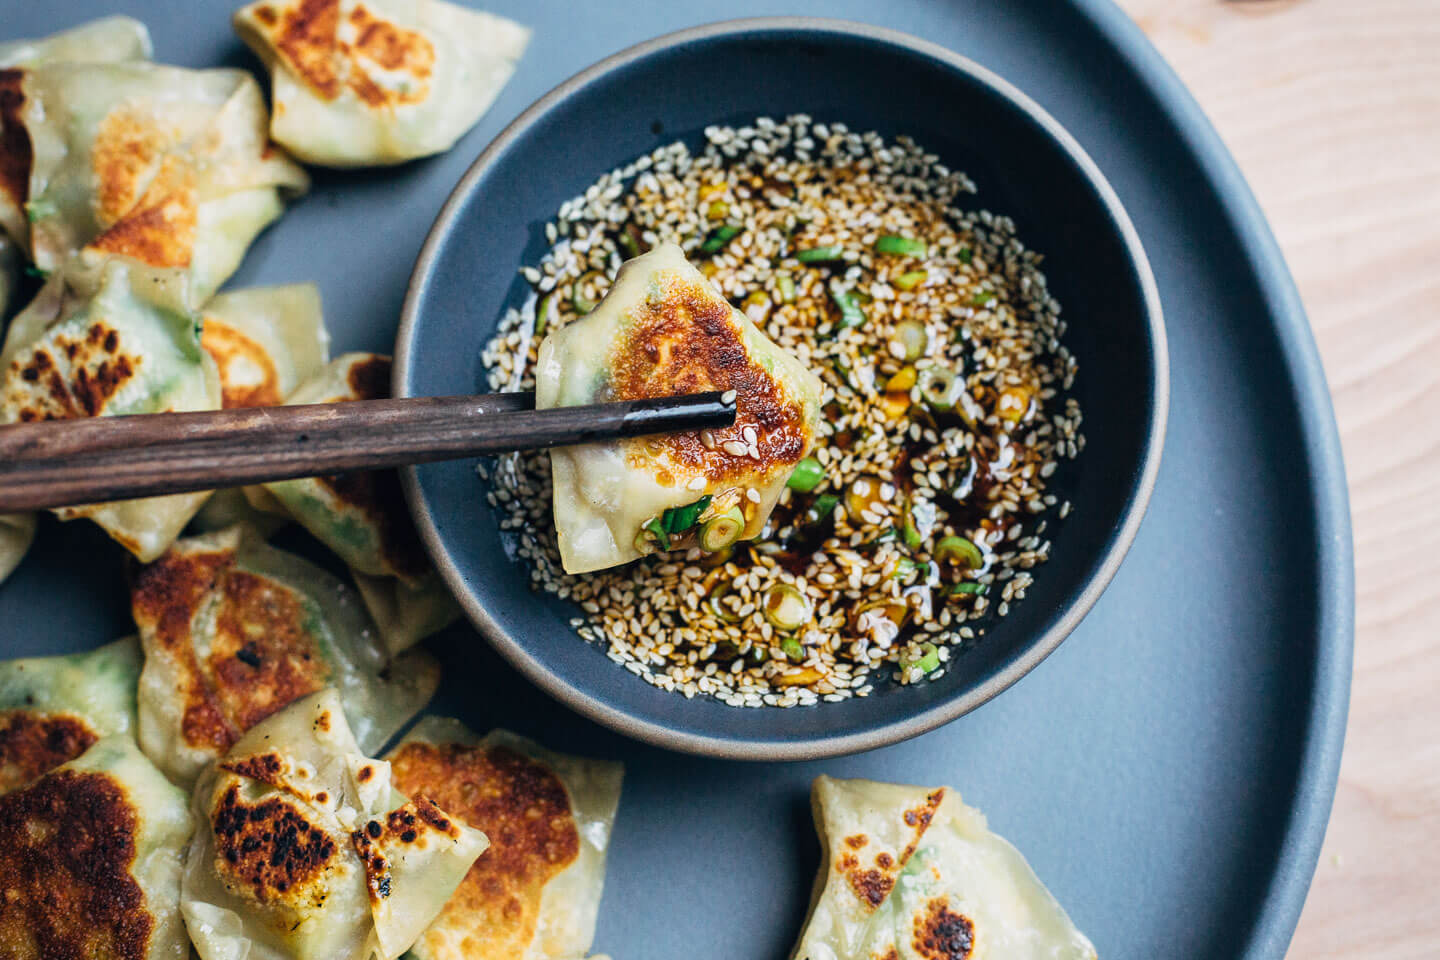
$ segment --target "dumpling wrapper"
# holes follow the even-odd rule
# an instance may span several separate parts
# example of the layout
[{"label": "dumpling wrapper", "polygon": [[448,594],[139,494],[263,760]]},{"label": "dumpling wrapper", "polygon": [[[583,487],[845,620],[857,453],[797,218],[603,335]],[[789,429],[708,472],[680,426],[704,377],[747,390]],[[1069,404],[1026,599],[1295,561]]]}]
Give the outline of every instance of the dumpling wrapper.
[{"label": "dumpling wrapper", "polygon": [[796,960],[869,960],[876,957],[918,960],[1095,960],[1096,951],[1012,845],[989,830],[983,814],[963,804],[954,790],[820,777],[814,782],[811,798],[823,855],[809,918],[793,955]]},{"label": "dumpling wrapper", "polygon": [[37,520],[35,513],[21,513],[19,514],[0,514],[0,583],[3,583],[21,562],[32,544],[36,532]]},{"label": "dumpling wrapper", "polygon": [[197,783],[193,808],[201,825],[189,850],[182,890],[182,909],[192,941],[203,960],[364,960],[372,956],[392,960],[402,954],[438,912],[488,843],[484,834],[460,823],[422,795],[407,800],[391,789],[389,763],[364,756],[348,726],[336,691],[327,689],[297,701],[252,729]]},{"label": "dumpling wrapper", "polygon": [[[218,365],[223,409],[277,405],[328,362],[329,334],[325,327],[319,289],[312,283],[234,290],[217,295],[203,308],[201,345]],[[277,503],[265,510],[252,503],[253,498],[269,499],[262,487],[217,490],[195,517],[195,528],[204,533],[245,522],[266,538],[288,523],[288,514]]]},{"label": "dumpling wrapper", "polygon": [[[461,610],[430,565],[403,499],[398,474],[392,469],[264,483],[263,487],[301,524],[353,570],[364,598],[393,652],[399,652],[458,619]],[[391,361],[387,356],[359,352],[340,355],[288,397],[286,404],[326,403],[389,398]],[[394,579],[394,584],[375,582]]]},{"label": "dumpling wrapper", "polygon": [[136,727],[136,686],[142,660],[139,642],[132,636],[84,653],[0,661],[0,795],[29,783],[54,768],[77,757],[103,737],[123,734],[134,738]]},{"label": "dumpling wrapper", "polygon": [[231,69],[191,70],[142,62],[121,63],[56,63],[0,73],[0,188],[0,225],[29,251],[38,268],[51,272],[64,268],[76,283],[93,277],[115,258],[129,263],[144,279],[149,298],[181,310],[204,304],[237,267],[254,237],[283,211],[283,198],[309,188],[305,172],[268,142],[268,115],[259,88],[247,72]]},{"label": "dumpling wrapper", "polygon": [[573,960],[584,956],[592,943],[603,886],[606,850],[620,797],[623,767],[617,763],[553,753],[524,738],[499,729],[480,738],[456,720],[431,716],[422,719],[389,756],[395,787],[408,794],[423,793],[457,817],[487,834],[493,847],[473,867],[442,912],[410,950],[413,960]]},{"label": "dumpling wrapper", "polygon": [[392,164],[445,151],[480,118],[509,79],[529,40],[530,30],[503,17],[435,0],[261,0],[239,9],[234,17],[235,30],[271,71],[273,108],[271,136],[302,161],[323,166],[348,167]]},{"label": "dumpling wrapper", "polygon": [[137,572],[132,587],[132,608],[146,656],[139,684],[139,740],[148,755],[177,783],[190,784],[207,763],[222,756],[250,729],[290,703],[328,686],[338,689],[363,750],[375,752],[429,702],[439,682],[439,665],[419,650],[391,660],[354,590],[312,563],[268,545],[241,527],[180,541],[160,559]]},{"label": "dumpling wrapper", "polygon": [[[679,246],[667,243],[622,265],[606,298],[589,314],[549,333],[539,348],[536,375],[537,409],[719,390],[736,392],[737,420],[730,428],[559,448],[551,451],[555,526],[565,572],[578,574],[620,565],[644,555],[637,543],[646,522],[707,495],[713,497],[700,521],[738,507],[745,517],[742,540],[759,535],[796,463],[808,453],[815,437],[823,386],[817,377],[765,336],[748,317],[736,309],[686,260]],[[757,437],[753,448],[745,440],[751,429]],[[693,536],[671,546],[689,545]]]},{"label": "dumpling wrapper", "polygon": [[[0,357],[0,423],[83,417],[218,409],[221,385],[213,362],[201,348],[196,319],[143,299],[135,286],[143,282],[120,263],[110,263],[90,296],[61,274],[51,278],[28,307],[12,320]],[[209,494],[201,492],[55,509],[59,519],[90,518],[144,563],[154,559],[172,543]]]},{"label": "dumpling wrapper", "polygon": [[119,735],[100,740],[77,758],[59,767],[29,786],[0,797],[0,877],[4,878],[5,895],[0,897],[0,951],[11,957],[123,957],[135,960],[187,960],[189,947],[178,907],[182,853],[194,826],[183,795],[144,757],[129,736]]},{"label": "dumpling wrapper", "polygon": [[53,62],[119,62],[151,59],[153,50],[148,31],[142,22],[126,16],[116,15],[96,19],[42,38],[0,43],[0,68],[31,67]]}]

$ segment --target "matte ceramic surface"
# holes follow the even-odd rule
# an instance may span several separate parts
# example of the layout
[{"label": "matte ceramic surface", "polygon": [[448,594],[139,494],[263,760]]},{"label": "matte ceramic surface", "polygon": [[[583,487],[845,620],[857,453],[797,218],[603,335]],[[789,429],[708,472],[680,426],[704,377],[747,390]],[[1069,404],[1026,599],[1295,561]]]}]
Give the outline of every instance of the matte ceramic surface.
[{"label": "matte ceramic surface", "polygon": [[[591,68],[543,98],[490,146],[461,181],[423,248],[405,306],[396,351],[396,393],[409,396],[448,395],[485,389],[486,374],[473,345],[489,339],[503,310],[533,295],[517,271],[548,247],[536,211],[552,212],[602,173],[679,137],[701,150],[705,125],[799,112],[845,119],[853,128],[911,135],[953,168],[968,171],[982,187],[960,204],[1007,213],[1020,225],[1025,243],[1045,255],[1049,286],[1071,323],[1065,339],[1082,366],[1074,392],[1086,417],[1087,446],[1078,464],[1062,463],[1050,489],[1082,506],[1064,521],[1045,514],[1056,549],[1010,617],[976,624],[987,633],[953,660],[943,679],[905,689],[880,675],[870,696],[803,710],[737,710],[709,697],[681,698],[637,679],[576,638],[569,621],[582,613],[576,605],[532,592],[528,568],[494,559],[515,552],[514,537],[502,534],[467,461],[406,470],[408,492],[430,552],[476,625],[527,677],[576,710],[634,737],[668,748],[734,759],[808,759],[856,752],[914,736],[973,709],[1013,683],[1051,652],[1084,616],[1114,574],[1139,525],[1159,464],[1169,386],[1158,294],[1130,220],[1095,167],[1068,135],[1022,94],[967,60],[898,33],[836,23],[763,20],[718,25],[657,40]],[[728,71],[735,79],[717,89],[710,78]],[[901,108],[892,90],[910,90]]]},{"label": "matte ceramic surface", "polygon": [[[782,960],[800,927],[817,858],[805,793],[816,773],[955,785],[1019,846],[1106,958],[1282,958],[1313,870],[1331,800],[1347,703],[1353,600],[1348,518],[1333,418],[1302,310],[1270,235],[1238,173],[1192,102],[1133,25],[1103,2],[798,2],[784,9],[760,0],[736,0],[722,15],[818,12],[901,28],[971,57],[1022,88],[1069,129],[1106,174],[1135,221],[1162,293],[1170,344],[1172,396],[1165,456],[1150,511],[1124,566],[1090,615],[1058,651],[1003,696],[944,728],[892,747],[833,761],[786,764],[722,763],[641,746],[554,705],[465,628],[435,644],[448,673],[436,710],[455,712],[480,729],[500,723],[564,749],[624,759],[627,778],[595,947],[621,958]],[[493,8],[536,26],[536,39],[519,72],[481,124],[448,155],[384,172],[317,175],[315,191],[257,243],[232,285],[314,280],[321,285],[336,349],[388,348],[417,251],[450,190],[487,143],[528,104],[584,65],[660,33],[717,18],[713,5],[493,1]],[[44,522],[35,552],[0,590],[0,656],[88,648],[129,631],[121,555],[93,528]],[[229,2],[8,3],[0,33],[30,36],[100,12],[128,11],[150,22],[160,59],[187,65],[255,65],[228,30]]]}]

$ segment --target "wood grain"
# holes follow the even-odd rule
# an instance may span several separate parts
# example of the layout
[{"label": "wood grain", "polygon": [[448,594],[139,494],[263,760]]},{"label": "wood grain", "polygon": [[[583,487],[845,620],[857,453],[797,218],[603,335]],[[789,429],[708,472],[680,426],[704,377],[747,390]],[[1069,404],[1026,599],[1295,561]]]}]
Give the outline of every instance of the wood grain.
[{"label": "wood grain", "polygon": [[369,470],[674,431],[731,426],[735,417],[734,397],[712,393],[535,410],[531,393],[394,399],[82,419],[0,426],[0,513],[173,494],[358,470]]},{"label": "wood grain", "polygon": [[1120,0],[1189,86],[1237,158],[1269,218],[1305,299],[1333,392],[1347,465],[1356,545],[1358,620],[1350,722],[1335,807],[1317,874],[1289,956],[1306,960],[1397,960],[1440,956],[1440,913],[1434,906],[1440,883],[1440,592],[1440,109],[1440,0]]}]

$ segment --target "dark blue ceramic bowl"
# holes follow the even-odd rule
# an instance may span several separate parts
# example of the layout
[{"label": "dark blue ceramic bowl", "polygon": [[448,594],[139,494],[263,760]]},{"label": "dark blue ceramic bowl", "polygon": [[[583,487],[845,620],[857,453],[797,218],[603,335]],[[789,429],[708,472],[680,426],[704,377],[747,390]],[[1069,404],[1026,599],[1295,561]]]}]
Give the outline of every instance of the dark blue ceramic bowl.
[{"label": "dark blue ceramic bowl", "polygon": [[725,757],[773,760],[812,758],[860,751],[914,736],[970,711],[1016,682],[1050,653],[1085,615],[1112,578],[1136,532],[1156,478],[1166,417],[1168,381],[1165,339],[1156,286],[1130,220],[1099,170],[1070,135],[1025,95],[972,61],[913,37],[869,26],[822,20],[787,18],[727,22],[666,36],[615,55],[562,84],[526,111],[484,151],[457,186],[428,236],[411,280],[396,349],[396,396],[449,395],[484,391],[480,351],[507,307],[520,305],[527,291],[516,270],[539,259],[546,247],[543,226],[561,204],[605,172],[678,137],[698,147],[704,126],[800,112],[886,135],[908,134],[979,184],[978,205],[1012,216],[1026,245],[1044,254],[1047,277],[1070,325],[1066,340],[1081,366],[1074,388],[1084,411],[1088,447],[1052,479],[1058,493],[1076,504],[1068,520],[1052,524],[1054,550],[1022,602],[957,659],[942,680],[904,688],[881,681],[869,697],[807,708],[746,710],[663,692],[622,669],[573,633],[574,606],[530,590],[526,569],[509,559],[471,461],[433,464],[407,470],[406,488],[423,540],[475,625],[522,674],[569,706],[628,735],[673,749]]}]

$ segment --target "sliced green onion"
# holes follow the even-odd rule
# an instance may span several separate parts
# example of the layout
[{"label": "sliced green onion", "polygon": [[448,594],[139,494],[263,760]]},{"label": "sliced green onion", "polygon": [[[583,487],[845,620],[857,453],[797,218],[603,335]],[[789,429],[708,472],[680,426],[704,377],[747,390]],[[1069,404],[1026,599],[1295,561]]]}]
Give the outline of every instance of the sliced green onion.
[{"label": "sliced green onion", "polygon": [[652,517],[642,526],[642,530],[648,532],[662,548],[668,549],[669,543],[669,535],[660,519]]},{"label": "sliced green onion", "polygon": [[929,334],[925,325],[915,320],[907,320],[897,324],[891,343],[892,353],[907,362],[916,360],[924,354],[929,344]]},{"label": "sliced green onion", "polygon": [[954,372],[945,368],[931,366],[920,372],[918,383],[922,398],[931,408],[940,411],[948,411],[954,408],[964,385]]},{"label": "sliced green onion", "polygon": [[907,516],[900,530],[901,538],[908,548],[913,549],[917,549],[923,544],[923,538],[914,524],[911,518]]},{"label": "sliced green onion", "polygon": [[783,637],[780,644],[781,649],[785,654],[787,658],[796,663],[802,662],[805,657],[804,647],[798,639],[792,636]]},{"label": "sliced green onion", "polygon": [[43,280],[49,279],[50,271],[31,265],[24,266],[24,272],[26,276]]},{"label": "sliced green onion", "polygon": [[663,529],[667,534],[675,534],[683,532],[694,526],[699,516],[708,506],[713,498],[709,494],[691,503],[677,507],[667,508],[662,515],[660,523]]},{"label": "sliced green onion", "polygon": [[910,291],[924,283],[928,277],[926,270],[916,270],[902,273],[892,281],[892,285],[901,290]]},{"label": "sliced green onion", "polygon": [[699,544],[702,550],[712,553],[731,547],[739,538],[745,527],[745,517],[738,507],[733,507],[725,512],[707,519],[701,526],[699,534]]},{"label": "sliced green onion", "polygon": [[540,298],[536,305],[535,314],[534,335],[538,337],[543,336],[549,325],[552,311],[555,305],[556,291],[552,290]]},{"label": "sliced green onion", "polygon": [[978,569],[984,566],[984,556],[979,547],[966,538],[958,536],[946,536],[937,543],[933,552],[937,560],[959,564],[971,569]]},{"label": "sliced green onion", "polygon": [[626,231],[622,231],[618,236],[617,241],[627,260],[632,259],[640,254],[639,243],[635,236]]},{"label": "sliced green onion", "polygon": [[841,312],[840,326],[843,330],[863,325],[866,320],[866,314],[859,304],[857,296],[853,291],[844,289],[837,282],[831,282],[829,289],[831,298]]},{"label": "sliced green onion", "polygon": [[701,245],[700,250],[703,254],[712,255],[720,251],[732,240],[742,232],[742,227],[735,224],[724,224],[713,231]]},{"label": "sliced green onion", "polygon": [[765,617],[776,628],[786,631],[798,630],[809,618],[811,611],[809,600],[794,587],[785,583],[780,583],[771,587],[764,597],[762,606]]},{"label": "sliced green onion", "polygon": [[807,517],[812,523],[821,521],[828,517],[839,503],[840,497],[835,494],[821,494],[814,502],[808,512]]},{"label": "sliced green onion", "polygon": [[874,244],[875,251],[883,255],[891,255],[920,257],[925,255],[927,251],[927,245],[923,241],[899,235],[881,235]]},{"label": "sliced green onion", "polygon": [[915,561],[910,558],[901,556],[898,560],[895,569],[892,574],[892,578],[901,579],[913,572],[917,572],[923,574],[929,571],[929,563]]},{"label": "sliced green onion", "polygon": [[793,302],[796,297],[796,291],[793,279],[789,274],[778,274],[776,277],[777,292],[779,295],[781,302]]},{"label": "sliced green onion", "polygon": [[898,531],[892,527],[886,529],[870,540],[859,544],[853,549],[860,550],[872,550],[884,544],[895,542],[899,536]]},{"label": "sliced green onion", "polygon": [[634,549],[642,556],[649,556],[657,551],[658,545],[650,530],[646,527],[642,527],[634,537],[633,544]]},{"label": "sliced green onion", "polygon": [[961,262],[965,264],[970,264],[973,259],[973,252],[971,248],[967,246],[962,246],[958,253],[958,257]]},{"label": "sliced green onion", "polygon": [[996,294],[993,291],[983,290],[976,293],[971,300],[971,305],[976,306],[983,306],[988,304],[996,298]]},{"label": "sliced green onion", "polygon": [[790,489],[805,493],[811,492],[821,483],[825,476],[825,470],[817,459],[807,456],[800,460],[796,465],[787,481],[787,485]]},{"label": "sliced green onion", "polygon": [[985,584],[973,581],[963,581],[953,585],[950,589],[951,595],[983,595],[989,591]]},{"label": "sliced green onion", "polygon": [[735,611],[726,606],[723,602],[724,597],[730,593],[730,585],[722,583],[712,590],[707,599],[707,604],[712,612],[722,621],[730,624],[739,623],[743,620]]},{"label": "sliced green onion", "polygon": [[799,262],[805,264],[813,264],[837,261],[843,258],[844,248],[840,246],[821,246],[797,251],[796,257]]},{"label": "sliced green onion", "polygon": [[928,674],[936,670],[940,664],[939,650],[935,644],[928,642],[921,644],[922,656],[914,660],[908,661],[905,665],[907,669],[919,669],[923,674]]},{"label": "sliced green onion", "polygon": [[574,283],[572,287],[572,305],[579,315],[584,315],[595,309],[596,302],[588,299],[584,294],[583,289],[588,282],[603,276],[602,272],[598,270],[589,270],[580,276]]}]

